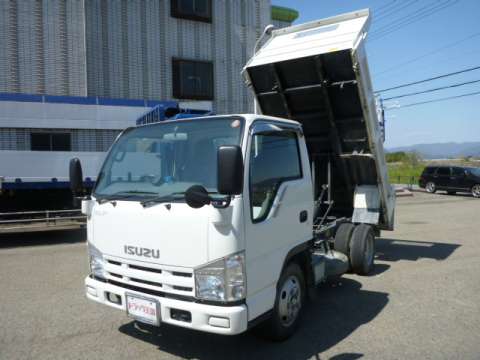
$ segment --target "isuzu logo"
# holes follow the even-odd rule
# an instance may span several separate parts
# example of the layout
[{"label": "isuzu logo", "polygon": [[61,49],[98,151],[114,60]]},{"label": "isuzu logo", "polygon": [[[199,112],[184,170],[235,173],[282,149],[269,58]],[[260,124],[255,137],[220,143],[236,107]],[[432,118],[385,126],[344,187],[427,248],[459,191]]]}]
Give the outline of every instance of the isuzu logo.
[{"label": "isuzu logo", "polygon": [[144,248],[133,246],[125,245],[124,248],[124,252],[129,255],[134,255],[142,257],[159,259],[160,255],[160,251],[157,249]]}]

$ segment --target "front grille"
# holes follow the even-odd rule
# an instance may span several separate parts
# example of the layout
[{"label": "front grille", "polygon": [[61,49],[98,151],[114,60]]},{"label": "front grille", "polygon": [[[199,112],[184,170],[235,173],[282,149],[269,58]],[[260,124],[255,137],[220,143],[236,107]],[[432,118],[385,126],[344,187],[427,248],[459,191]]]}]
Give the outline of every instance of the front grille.
[{"label": "front grille", "polygon": [[189,271],[184,268],[180,269],[168,266],[154,265],[155,266],[138,265],[138,262],[134,263],[121,259],[105,256],[106,260],[106,266],[107,279],[123,285],[122,286],[126,288],[133,287],[141,289],[145,292],[150,291],[172,294],[190,297],[194,297],[194,285],[193,270]]},{"label": "front grille", "polygon": [[153,286],[162,287],[162,284],[160,283],[148,281],[143,280],[134,278],[130,278],[130,280],[134,282],[141,283]]},{"label": "front grille", "polygon": [[160,269],[149,268],[141,266],[133,265],[129,265],[130,268],[140,270],[147,271],[151,272],[162,273],[162,270]]},{"label": "front grille", "polygon": [[192,273],[187,273],[175,271],[171,273],[174,274],[172,275],[179,276],[188,277],[192,277]]},{"label": "front grille", "polygon": [[184,301],[194,302],[195,300],[193,296],[191,297],[184,296],[173,294],[166,293],[162,291],[157,291],[132,285],[130,285],[116,281],[112,280],[107,280],[106,282],[113,285],[134,291],[141,292],[151,295],[161,297],[169,298]]}]

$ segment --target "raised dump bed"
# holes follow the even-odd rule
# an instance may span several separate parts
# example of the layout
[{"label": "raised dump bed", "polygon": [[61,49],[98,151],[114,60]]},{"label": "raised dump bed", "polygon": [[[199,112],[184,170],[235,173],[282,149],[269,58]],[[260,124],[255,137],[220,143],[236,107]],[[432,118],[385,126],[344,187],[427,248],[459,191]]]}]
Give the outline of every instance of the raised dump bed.
[{"label": "raised dump bed", "polygon": [[362,10],[309,23],[273,31],[270,38],[245,67],[244,73],[255,94],[259,111],[264,114],[297,120],[302,124],[315,176],[315,197],[318,201],[318,214],[321,218],[323,214],[337,218],[351,218],[353,222],[363,222],[377,225],[381,229],[393,229],[393,217],[395,198],[394,192],[389,184],[383,146],[383,138],[377,116],[376,102],[372,89],[364,45],[369,23],[369,10]]}]

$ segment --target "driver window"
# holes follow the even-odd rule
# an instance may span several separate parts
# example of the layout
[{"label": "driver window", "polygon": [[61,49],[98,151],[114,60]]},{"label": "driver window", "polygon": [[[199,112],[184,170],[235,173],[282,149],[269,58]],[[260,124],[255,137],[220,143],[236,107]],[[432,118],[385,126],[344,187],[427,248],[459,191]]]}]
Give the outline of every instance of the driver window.
[{"label": "driver window", "polygon": [[283,182],[301,178],[302,176],[297,137],[294,132],[283,132],[285,133],[257,134],[252,137],[252,143],[250,153],[250,204],[253,223],[265,220],[270,210],[279,187]]}]

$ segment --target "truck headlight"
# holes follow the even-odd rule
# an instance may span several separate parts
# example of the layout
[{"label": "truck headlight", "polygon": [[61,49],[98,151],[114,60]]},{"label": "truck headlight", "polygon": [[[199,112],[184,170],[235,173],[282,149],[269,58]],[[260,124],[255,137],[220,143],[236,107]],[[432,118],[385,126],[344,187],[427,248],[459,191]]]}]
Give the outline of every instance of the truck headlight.
[{"label": "truck headlight", "polygon": [[89,253],[90,265],[91,274],[96,277],[104,279],[106,278],[106,274],[104,266],[105,264],[105,260],[104,262],[103,255],[94,247],[89,245],[88,248]]},{"label": "truck headlight", "polygon": [[246,295],[245,257],[244,252],[240,252],[221,259],[209,264],[195,270],[195,277],[196,297],[203,300],[222,301],[236,301],[244,299]]}]

